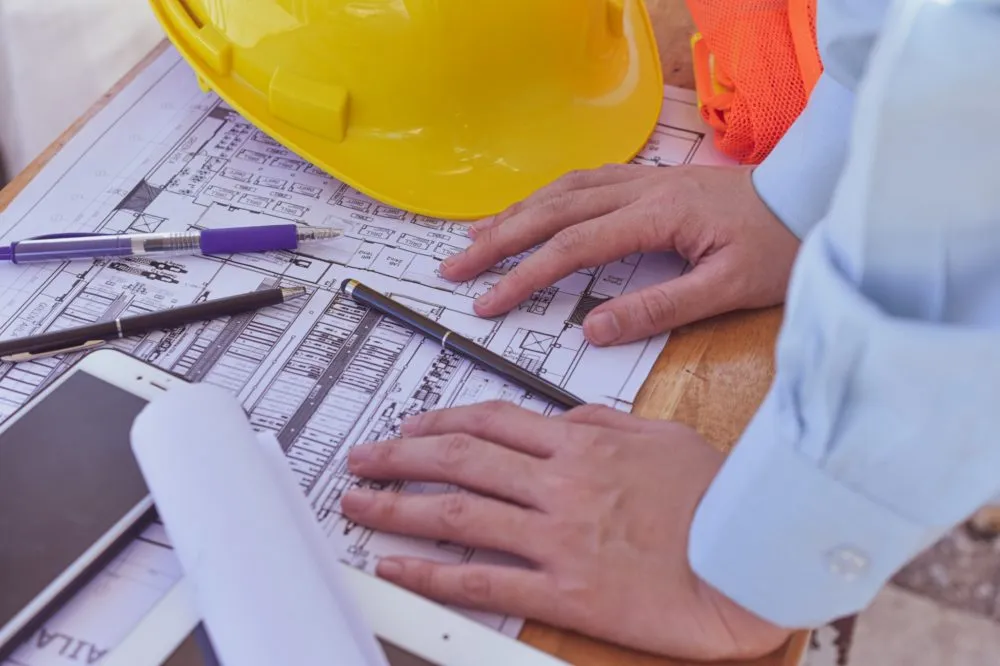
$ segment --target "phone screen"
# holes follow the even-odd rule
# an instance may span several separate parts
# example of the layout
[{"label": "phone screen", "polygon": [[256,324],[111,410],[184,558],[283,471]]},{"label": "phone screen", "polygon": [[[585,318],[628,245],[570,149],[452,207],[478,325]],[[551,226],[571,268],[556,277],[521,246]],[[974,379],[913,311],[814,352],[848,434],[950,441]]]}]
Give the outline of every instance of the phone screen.
[{"label": "phone screen", "polygon": [[[146,404],[146,400],[80,370],[69,374],[50,394],[12,418],[16,419],[0,435],[0,629],[37,597],[93,545],[148,496],[148,490],[131,450],[129,433],[134,420]],[[64,601],[72,589],[68,588],[52,605]]]}]

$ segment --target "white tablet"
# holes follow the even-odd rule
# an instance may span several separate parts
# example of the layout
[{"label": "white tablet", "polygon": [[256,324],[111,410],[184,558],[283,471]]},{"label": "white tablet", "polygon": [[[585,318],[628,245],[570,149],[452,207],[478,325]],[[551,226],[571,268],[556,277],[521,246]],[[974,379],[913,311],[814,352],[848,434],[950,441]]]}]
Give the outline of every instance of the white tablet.
[{"label": "white tablet", "polygon": [[[380,579],[344,565],[346,580],[367,623],[379,640],[390,666],[565,666],[562,661],[470,620],[465,617]],[[183,579],[162,600],[130,635],[101,661],[101,666],[218,666],[209,636],[196,611],[191,591]],[[335,647],[331,646],[330,665],[337,664]]]},{"label": "white tablet", "polygon": [[[5,446],[9,463],[28,432],[44,447],[64,448],[47,452],[49,462],[66,468],[59,486],[37,494],[31,504],[20,502],[21,511],[10,511],[5,526],[19,531],[16,539],[0,539],[0,583],[0,608],[10,611],[0,622],[0,651],[8,651],[40,625],[149,521],[152,505],[129,446],[128,433],[137,414],[157,395],[185,381],[120,352],[107,350],[91,353],[0,427],[0,447]],[[380,642],[391,666],[554,666],[563,662],[428,600],[344,564],[344,579],[367,623]],[[182,579],[160,599],[127,637],[101,658],[101,666],[214,666],[218,663],[187,583]],[[36,460],[25,449],[22,464],[3,467],[22,471]],[[100,470],[114,473],[114,492],[108,491]],[[51,558],[31,557],[42,545]],[[331,645],[330,664],[338,664],[335,647]],[[12,492],[31,492],[15,484],[11,477]],[[76,505],[81,511],[65,510]]]}]

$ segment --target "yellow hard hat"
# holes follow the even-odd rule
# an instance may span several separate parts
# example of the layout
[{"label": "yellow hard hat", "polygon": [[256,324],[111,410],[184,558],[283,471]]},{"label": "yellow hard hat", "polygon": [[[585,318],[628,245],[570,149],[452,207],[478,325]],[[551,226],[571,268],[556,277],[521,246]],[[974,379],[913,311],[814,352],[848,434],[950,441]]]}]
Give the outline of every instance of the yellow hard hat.
[{"label": "yellow hard hat", "polygon": [[271,137],[329,174],[384,203],[428,216],[468,220],[493,215],[567,172],[630,159],[643,148],[658,119],[664,91],[659,56],[643,0],[149,0],[165,32],[205,85]]}]

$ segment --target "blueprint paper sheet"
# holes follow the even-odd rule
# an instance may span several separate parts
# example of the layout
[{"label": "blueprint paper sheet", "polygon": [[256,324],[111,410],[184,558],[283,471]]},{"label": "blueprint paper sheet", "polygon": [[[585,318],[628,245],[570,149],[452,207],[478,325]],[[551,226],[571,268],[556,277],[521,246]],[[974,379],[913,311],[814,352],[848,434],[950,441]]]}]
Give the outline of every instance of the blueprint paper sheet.
[{"label": "blueprint paper sheet", "polygon": [[[238,396],[257,431],[274,433],[329,542],[331,556],[370,572],[381,555],[405,553],[448,561],[506,561],[502,555],[375,533],[346,522],[338,511],[339,496],[357,480],[345,471],[346,454],[352,444],[395,436],[403,417],[424,410],[500,398],[546,414],[554,407],[443,349],[437,344],[336,294],[340,281],[350,276],[402,301],[588,400],[628,411],[668,336],[610,349],[589,347],[582,336],[582,318],[603,300],[679,275],[684,263],[672,255],[636,255],[600,268],[581,271],[538,293],[509,315],[486,321],[473,315],[472,301],[519,261],[512,257],[472,282],[450,284],[435,273],[438,262],[469,244],[463,224],[417,216],[372,201],[307,164],[244,121],[214,95],[201,92],[192,73],[174,50],[167,50],[85,127],[0,215],[0,236],[4,242],[45,233],[169,231],[284,222],[344,228],[345,237],[289,251],[249,256],[114,259],[0,267],[0,340],[280,285],[305,285],[310,296],[256,313],[116,342],[118,348],[192,380],[222,386]],[[178,579],[180,570],[161,525],[153,525],[6,663],[27,666],[97,663]],[[637,162],[652,165],[731,163],[714,149],[689,92],[667,87],[662,121]],[[75,357],[0,366],[0,421],[68,367]],[[520,632],[522,619],[467,612],[470,617],[511,636]],[[409,492],[440,490],[427,484],[406,484]]]}]

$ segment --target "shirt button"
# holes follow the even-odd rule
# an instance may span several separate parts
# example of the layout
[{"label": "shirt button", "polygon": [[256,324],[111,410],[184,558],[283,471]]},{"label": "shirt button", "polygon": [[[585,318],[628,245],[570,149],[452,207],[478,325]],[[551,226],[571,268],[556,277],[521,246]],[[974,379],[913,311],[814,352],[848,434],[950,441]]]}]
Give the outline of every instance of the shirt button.
[{"label": "shirt button", "polygon": [[827,557],[829,567],[831,572],[847,580],[855,580],[867,569],[869,561],[865,554],[854,548],[845,546],[836,548],[829,553]]}]

